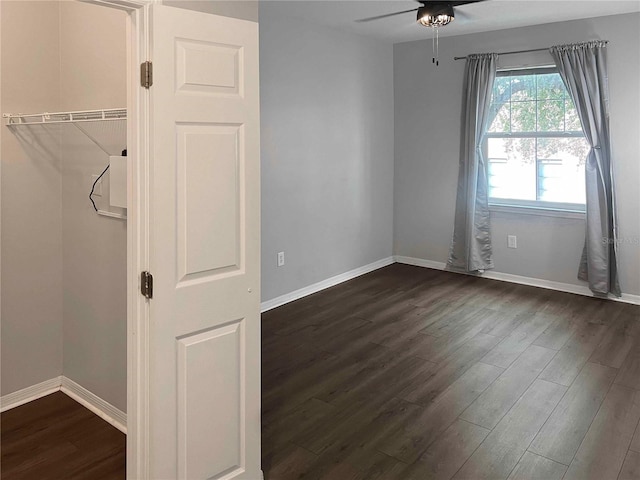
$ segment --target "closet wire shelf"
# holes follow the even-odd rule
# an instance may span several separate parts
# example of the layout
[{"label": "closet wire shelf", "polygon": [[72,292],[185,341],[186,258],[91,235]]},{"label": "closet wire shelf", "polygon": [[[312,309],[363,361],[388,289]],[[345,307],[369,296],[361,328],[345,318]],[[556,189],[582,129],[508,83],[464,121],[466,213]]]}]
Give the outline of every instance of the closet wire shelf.
[{"label": "closet wire shelf", "polygon": [[87,122],[103,121],[126,120],[127,116],[127,109],[106,109],[104,110],[94,110],[48,113],[48,112],[33,114],[3,114],[7,125],[28,125],[41,124],[64,123]]},{"label": "closet wire shelf", "polygon": [[[92,122],[99,122],[126,121],[127,117],[127,112],[126,108],[119,108],[115,109],[90,110],[80,111],[58,112],[51,113],[47,112],[34,114],[3,114],[8,127],[51,124],[72,124],[87,137],[108,156],[115,155],[118,153],[110,151],[109,147],[105,147],[105,143],[111,144],[114,142],[103,142],[96,138],[96,135],[89,131],[89,125],[81,126],[81,124],[86,124]],[[96,209],[96,213],[103,216],[126,220],[126,215],[98,209]],[[116,143],[126,144],[126,128],[125,131],[125,139]]]}]

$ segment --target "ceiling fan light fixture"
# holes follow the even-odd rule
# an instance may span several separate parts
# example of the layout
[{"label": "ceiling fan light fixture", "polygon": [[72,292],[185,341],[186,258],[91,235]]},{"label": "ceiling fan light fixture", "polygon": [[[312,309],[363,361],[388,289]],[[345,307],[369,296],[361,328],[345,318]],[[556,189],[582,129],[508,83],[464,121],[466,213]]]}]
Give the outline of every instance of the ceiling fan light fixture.
[{"label": "ceiling fan light fixture", "polygon": [[431,27],[440,27],[449,24],[454,18],[454,14],[453,7],[449,4],[443,4],[445,5],[431,6],[424,5],[418,9],[417,18],[417,22],[424,26]]}]

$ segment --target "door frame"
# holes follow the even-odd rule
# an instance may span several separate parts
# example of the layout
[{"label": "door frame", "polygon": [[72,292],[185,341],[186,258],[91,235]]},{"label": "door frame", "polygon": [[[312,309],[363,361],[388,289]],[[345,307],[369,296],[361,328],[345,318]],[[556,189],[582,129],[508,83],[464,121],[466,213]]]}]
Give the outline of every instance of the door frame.
[{"label": "door frame", "polygon": [[148,330],[150,318],[150,301],[140,294],[140,272],[151,271],[150,260],[150,227],[149,192],[151,165],[150,156],[151,95],[149,90],[142,87],[140,81],[140,64],[151,59],[150,24],[150,7],[159,0],[78,0],[82,2],[121,10],[127,12],[127,146],[128,155],[127,248],[127,417],[126,478],[146,480],[149,474],[149,367]]}]

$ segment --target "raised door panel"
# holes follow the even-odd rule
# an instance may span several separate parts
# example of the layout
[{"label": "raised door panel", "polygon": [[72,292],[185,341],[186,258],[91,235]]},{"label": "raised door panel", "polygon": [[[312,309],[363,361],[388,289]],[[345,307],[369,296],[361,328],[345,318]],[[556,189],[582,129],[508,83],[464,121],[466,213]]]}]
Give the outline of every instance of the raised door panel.
[{"label": "raised door panel", "polygon": [[[179,459],[178,470],[180,479],[213,479],[230,475],[244,468],[244,458],[242,446],[244,442],[243,427],[243,360],[242,356],[244,344],[242,319],[217,328],[177,339],[178,393],[178,441]],[[211,415],[201,415],[208,410]]]},{"label": "raised door panel", "polygon": [[178,92],[187,92],[199,94],[216,94],[237,95],[241,93],[242,80],[241,75],[242,61],[242,50],[240,46],[184,39],[177,38],[175,43],[176,49],[176,86]]},{"label": "raised door panel", "polygon": [[179,281],[214,277],[218,275],[242,271],[242,260],[244,251],[243,232],[244,190],[243,173],[244,169],[242,125],[206,124],[178,124],[177,129],[177,181],[178,271]]}]

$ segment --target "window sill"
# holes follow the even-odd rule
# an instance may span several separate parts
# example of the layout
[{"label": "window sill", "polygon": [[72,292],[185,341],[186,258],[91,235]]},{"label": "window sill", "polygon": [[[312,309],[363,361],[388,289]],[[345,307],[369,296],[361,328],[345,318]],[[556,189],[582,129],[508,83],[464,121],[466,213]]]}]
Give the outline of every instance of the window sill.
[{"label": "window sill", "polygon": [[518,215],[528,215],[554,217],[576,219],[585,219],[585,211],[557,209],[540,207],[499,204],[491,204],[490,202],[489,207],[490,212],[504,213]]}]

